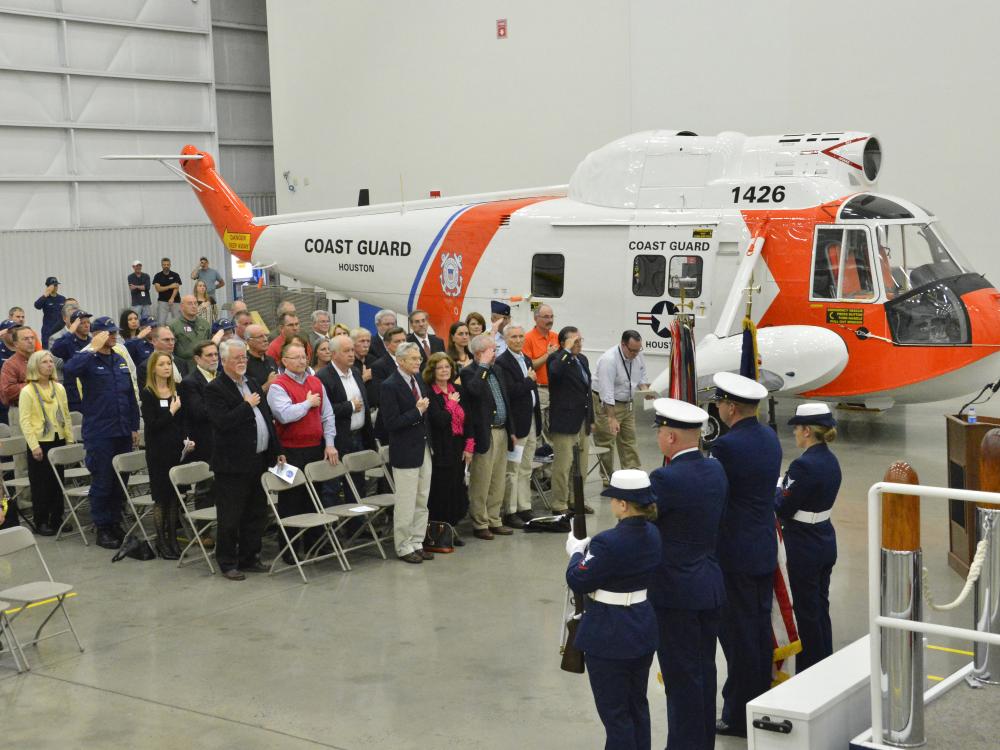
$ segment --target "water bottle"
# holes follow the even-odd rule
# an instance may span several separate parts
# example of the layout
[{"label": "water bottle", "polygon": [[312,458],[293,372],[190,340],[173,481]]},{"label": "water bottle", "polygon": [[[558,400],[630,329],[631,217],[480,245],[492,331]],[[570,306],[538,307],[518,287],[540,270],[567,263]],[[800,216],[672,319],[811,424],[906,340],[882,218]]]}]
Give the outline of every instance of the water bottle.
[{"label": "water bottle", "polygon": [[968,424],[976,424],[977,420],[976,410],[974,406],[970,407],[967,413],[968,419]]}]

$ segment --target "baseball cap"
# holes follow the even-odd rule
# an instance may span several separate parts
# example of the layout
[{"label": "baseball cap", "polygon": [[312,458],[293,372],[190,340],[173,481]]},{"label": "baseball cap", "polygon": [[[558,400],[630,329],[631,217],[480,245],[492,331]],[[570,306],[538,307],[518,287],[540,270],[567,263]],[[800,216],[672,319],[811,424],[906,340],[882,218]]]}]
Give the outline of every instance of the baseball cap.
[{"label": "baseball cap", "polygon": [[58,285],[59,283],[58,279],[53,276],[49,276],[45,282],[45,286]]},{"label": "baseball cap", "polygon": [[92,318],[93,316],[88,312],[81,310],[77,310],[72,313],[70,318],[71,322],[76,321],[82,318]]},{"label": "baseball cap", "polygon": [[111,333],[117,333],[119,329],[115,321],[111,317],[103,316],[95,319],[91,326],[91,332],[100,332],[105,331]]}]

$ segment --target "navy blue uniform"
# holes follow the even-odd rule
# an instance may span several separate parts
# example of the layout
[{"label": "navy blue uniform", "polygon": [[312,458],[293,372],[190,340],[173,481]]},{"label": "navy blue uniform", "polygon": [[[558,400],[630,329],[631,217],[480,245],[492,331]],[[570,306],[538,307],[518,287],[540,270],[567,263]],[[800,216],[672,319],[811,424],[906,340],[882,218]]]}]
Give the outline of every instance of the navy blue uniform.
[{"label": "navy blue uniform", "polygon": [[[606,750],[650,750],[649,710],[646,696],[649,670],[657,643],[656,617],[648,600],[629,606],[613,605],[589,600],[573,643],[583,651],[597,710],[607,732]],[[629,592],[647,589],[660,561],[659,536],[652,524],[639,517],[632,516],[621,520],[616,527],[597,534],[592,540],[586,555],[579,553],[572,555],[566,575],[568,586],[578,594],[590,593],[600,589],[613,592]]]},{"label": "navy blue uniform", "polygon": [[[138,370],[140,366],[140,363],[144,365],[154,350],[153,346],[150,342],[143,338],[131,338],[124,341],[124,346],[129,353]],[[137,380],[142,378],[139,378],[137,373]]]},{"label": "navy blue uniform", "polygon": [[129,368],[123,358],[115,352],[105,355],[90,351],[82,351],[73,355],[64,365],[66,380],[79,379],[83,389],[82,412],[84,416],[82,437],[86,450],[86,465],[91,474],[89,497],[92,518],[97,528],[112,528],[120,522],[123,499],[112,465],[113,456],[132,450],[132,433],[139,430],[139,410]]},{"label": "navy blue uniform", "polygon": [[52,354],[64,361],[64,386],[67,393],[68,405],[71,411],[82,411],[81,400],[81,395],[76,378],[65,376],[65,364],[77,353],[90,344],[91,338],[82,339],[75,334],[67,333],[54,339],[51,346]]},{"label": "navy blue uniform", "polygon": [[773,498],[781,466],[781,447],[775,432],[754,417],[747,417],[734,424],[730,430],[716,441],[711,454],[721,462],[727,476],[730,491],[719,540],[718,555],[726,588],[726,603],[723,608],[719,638],[727,661],[728,676],[722,691],[724,702],[722,720],[737,732],[746,732],[746,703],[770,689],[773,659],[773,640],[771,622],[774,572],[777,566],[777,540]]},{"label": "navy blue uniform", "polygon": [[728,491],[728,480],[719,461],[705,457],[696,449],[676,455],[668,465],[652,472],[650,478],[658,509],[657,525],[662,543],[662,560],[649,592],[659,626],[658,658],[667,696],[668,750],[695,750],[714,747],[717,680],[715,658],[721,608],[726,600],[722,573],[716,558],[718,536]]},{"label": "navy blue uniform", "polygon": [[62,309],[67,299],[63,295],[57,294],[53,296],[43,295],[36,300],[34,304],[35,309],[43,311],[43,323],[41,329],[41,342],[44,349],[48,348],[49,337],[63,328],[64,324],[62,316]]},{"label": "navy blue uniform", "polygon": [[826,444],[818,444],[810,447],[790,465],[775,498],[775,509],[782,522],[788,570],[798,631],[804,649],[796,657],[796,673],[801,671],[832,654],[832,634],[829,610],[829,589],[832,570],[837,558],[836,534],[830,519],[815,523],[805,523],[792,518],[799,511],[817,513],[830,510],[835,502],[841,482],[841,472],[838,460]]}]

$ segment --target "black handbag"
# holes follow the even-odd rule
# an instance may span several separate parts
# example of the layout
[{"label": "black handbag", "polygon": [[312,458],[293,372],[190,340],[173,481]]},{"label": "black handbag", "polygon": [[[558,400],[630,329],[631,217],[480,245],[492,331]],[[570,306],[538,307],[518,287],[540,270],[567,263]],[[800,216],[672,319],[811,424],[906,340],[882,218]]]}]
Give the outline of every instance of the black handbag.
[{"label": "black handbag", "polygon": [[527,533],[537,533],[541,532],[556,533],[568,533],[571,529],[570,520],[573,514],[567,513],[562,515],[541,516],[533,518],[525,524],[524,531]]},{"label": "black handbag", "polygon": [[423,545],[424,549],[431,552],[440,553],[450,553],[454,552],[455,531],[451,525],[445,522],[431,521],[428,525],[425,539]]},{"label": "black handbag", "polygon": [[118,561],[126,557],[144,561],[155,559],[156,555],[149,543],[143,538],[134,534],[130,534],[124,541],[112,559],[113,563]]}]

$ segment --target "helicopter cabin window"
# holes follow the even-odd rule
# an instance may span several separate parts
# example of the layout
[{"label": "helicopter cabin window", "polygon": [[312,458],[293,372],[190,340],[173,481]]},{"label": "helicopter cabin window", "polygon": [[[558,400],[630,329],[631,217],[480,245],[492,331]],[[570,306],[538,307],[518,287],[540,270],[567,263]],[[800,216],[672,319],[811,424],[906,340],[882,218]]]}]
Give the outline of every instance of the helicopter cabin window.
[{"label": "helicopter cabin window", "polygon": [[565,260],[564,255],[545,253],[543,254],[535,254],[532,258],[531,292],[533,296],[545,298],[558,298],[563,296],[565,269]]},{"label": "helicopter cabin window", "polygon": [[638,255],[633,259],[632,288],[633,296],[662,297],[665,288],[666,268],[666,260],[664,256],[656,255]]},{"label": "helicopter cabin window", "polygon": [[682,295],[688,299],[700,297],[702,291],[703,259],[698,256],[673,256],[670,260],[669,273],[668,295],[679,299]]},{"label": "helicopter cabin window", "polygon": [[817,232],[815,241],[811,298],[818,299],[871,300],[876,296],[867,233],[864,229],[819,228]]}]

